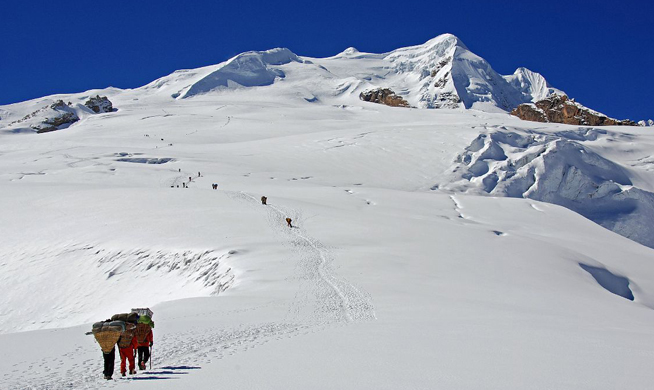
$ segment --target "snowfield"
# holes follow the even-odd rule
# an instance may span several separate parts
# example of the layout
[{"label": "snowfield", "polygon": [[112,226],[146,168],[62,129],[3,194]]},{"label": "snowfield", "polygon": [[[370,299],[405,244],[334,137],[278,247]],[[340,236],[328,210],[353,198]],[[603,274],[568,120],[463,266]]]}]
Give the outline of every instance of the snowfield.
[{"label": "snowfield", "polygon": [[[205,389],[650,389],[654,379],[651,363],[654,356],[654,133],[646,127],[583,127],[522,121],[505,113],[506,107],[557,91],[538,74],[521,68],[512,76],[501,76],[453,36],[443,35],[421,45],[383,54],[361,53],[352,48],[326,59],[299,57],[286,49],[244,53],[222,64],[176,72],[134,90],[109,89],[54,96],[0,107],[0,351],[12,351],[0,360],[0,389],[184,388]],[[156,326],[152,368],[131,377],[103,381],[101,350],[89,332],[92,323],[136,307],[152,307]],[[37,135],[31,127],[46,118],[50,106],[61,98],[80,120],[59,130]],[[359,92],[375,87],[390,87],[416,108],[395,108],[358,100]],[[93,114],[82,103],[97,94],[109,97],[116,112]],[[462,101],[439,99],[456,93]],[[286,227],[285,217],[292,218],[294,228]]]}]

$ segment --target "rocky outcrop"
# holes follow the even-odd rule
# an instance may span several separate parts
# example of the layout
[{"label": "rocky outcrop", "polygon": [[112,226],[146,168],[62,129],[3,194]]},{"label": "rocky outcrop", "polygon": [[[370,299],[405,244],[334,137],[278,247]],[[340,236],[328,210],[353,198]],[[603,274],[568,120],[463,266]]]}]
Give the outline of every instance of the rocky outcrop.
[{"label": "rocky outcrop", "polygon": [[96,95],[96,97],[92,97],[83,104],[89,108],[95,113],[104,113],[113,111],[113,107],[112,103],[106,96],[102,96]]},{"label": "rocky outcrop", "polygon": [[454,109],[459,107],[459,105],[462,101],[456,93],[452,92],[443,92],[434,96],[432,103],[432,108],[443,108]]},{"label": "rocky outcrop", "polygon": [[41,123],[30,126],[39,133],[43,133],[58,130],[67,127],[76,122],[80,119],[74,111],[65,103],[60,99],[48,107],[52,113],[52,114],[45,119]]},{"label": "rocky outcrop", "polygon": [[605,126],[608,125],[623,125],[634,126],[637,124],[630,120],[619,120],[610,118],[605,115],[590,109],[570,99],[565,95],[554,94],[546,98],[535,103],[529,103],[521,104],[512,111],[511,114],[525,120],[540,122],[544,122],[561,123],[573,125]]},{"label": "rocky outcrop", "polygon": [[382,104],[394,107],[410,107],[409,103],[401,97],[395,94],[391,89],[387,88],[380,88],[373,90],[365,91],[360,93],[359,98],[364,101]]}]

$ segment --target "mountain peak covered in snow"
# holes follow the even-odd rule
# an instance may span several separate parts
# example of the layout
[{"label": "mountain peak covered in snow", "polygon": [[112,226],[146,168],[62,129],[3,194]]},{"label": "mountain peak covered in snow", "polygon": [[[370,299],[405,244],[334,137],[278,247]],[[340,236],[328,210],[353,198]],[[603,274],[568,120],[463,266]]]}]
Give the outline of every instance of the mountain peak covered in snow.
[{"label": "mountain peak covered in snow", "polygon": [[381,54],[361,52],[352,46],[332,57],[303,59],[287,49],[280,48],[263,51],[253,51],[240,54],[223,63],[195,70],[179,71],[156,82],[158,92],[164,84],[173,98],[189,98],[210,93],[219,93],[240,88],[269,87],[282,79],[294,91],[313,96],[307,99],[314,101],[324,101],[332,99],[357,98],[363,91],[379,89],[390,89],[413,107],[422,108],[446,108],[463,109],[472,108],[494,112],[507,112],[522,103],[535,101],[560,90],[551,87],[540,74],[521,68],[514,75],[502,76],[495,72],[487,61],[471,52],[459,38],[452,34],[442,34],[421,44],[397,49]]},{"label": "mountain peak covered in snow", "polygon": [[442,34],[418,45],[400,48],[384,53],[365,53],[351,46],[335,56],[324,58],[300,57],[287,48],[278,48],[262,51],[250,51],[239,54],[224,62],[196,69],[178,70],[135,90],[143,92],[139,99],[190,99],[206,95],[227,94],[256,88],[258,96],[269,95],[279,99],[295,99],[299,97],[306,102],[322,104],[351,105],[361,104],[360,96],[368,91],[385,90],[407,103],[401,106],[428,109],[474,109],[489,112],[507,113],[523,103],[532,103],[563,92],[551,86],[541,74],[521,67],[511,75],[503,76],[496,72],[486,60],[475,54],[454,34]]}]

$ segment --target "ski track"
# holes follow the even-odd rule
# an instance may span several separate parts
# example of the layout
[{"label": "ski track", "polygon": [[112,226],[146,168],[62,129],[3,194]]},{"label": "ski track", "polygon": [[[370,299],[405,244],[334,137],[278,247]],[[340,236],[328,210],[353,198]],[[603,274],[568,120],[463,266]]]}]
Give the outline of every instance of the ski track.
[{"label": "ski track", "polygon": [[[162,370],[168,366],[199,368],[204,364],[240,353],[275,340],[288,339],[300,335],[318,332],[328,327],[346,326],[351,323],[376,320],[372,298],[344,279],[337,276],[332,268],[333,258],[331,251],[317,239],[310,237],[302,227],[287,228],[284,220],[288,215],[295,221],[302,221],[301,211],[270,204],[262,206],[254,196],[241,192],[226,192],[230,198],[265,208],[268,223],[291,250],[297,261],[294,274],[288,277],[299,282],[299,288],[287,311],[286,318],[281,322],[271,322],[232,328],[193,328],[186,331],[163,335],[158,339],[153,352],[153,370],[140,371],[134,376],[121,378],[118,366],[120,359],[116,351],[116,370],[112,381],[103,380],[101,375],[103,365],[99,349],[94,341],[81,345],[74,345],[68,350],[54,357],[50,356],[38,360],[16,362],[12,371],[1,379],[9,390],[37,390],[113,388],[139,379],[158,380],[182,378],[174,375],[184,373]],[[39,376],[34,376],[35,368],[39,368]],[[85,358],[76,361],[81,355]],[[65,371],[60,367],[68,367]]]}]

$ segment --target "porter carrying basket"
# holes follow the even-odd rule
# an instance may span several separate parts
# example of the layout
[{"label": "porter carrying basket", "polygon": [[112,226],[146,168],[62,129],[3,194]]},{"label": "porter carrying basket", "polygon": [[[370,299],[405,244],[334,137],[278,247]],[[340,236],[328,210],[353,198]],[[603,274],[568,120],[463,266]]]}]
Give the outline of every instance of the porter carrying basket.
[{"label": "porter carrying basket", "polygon": [[110,322],[99,322],[94,324],[93,327],[92,332],[96,340],[104,353],[110,353],[114,347],[121,335],[125,330],[125,323],[121,321],[112,321]]}]

